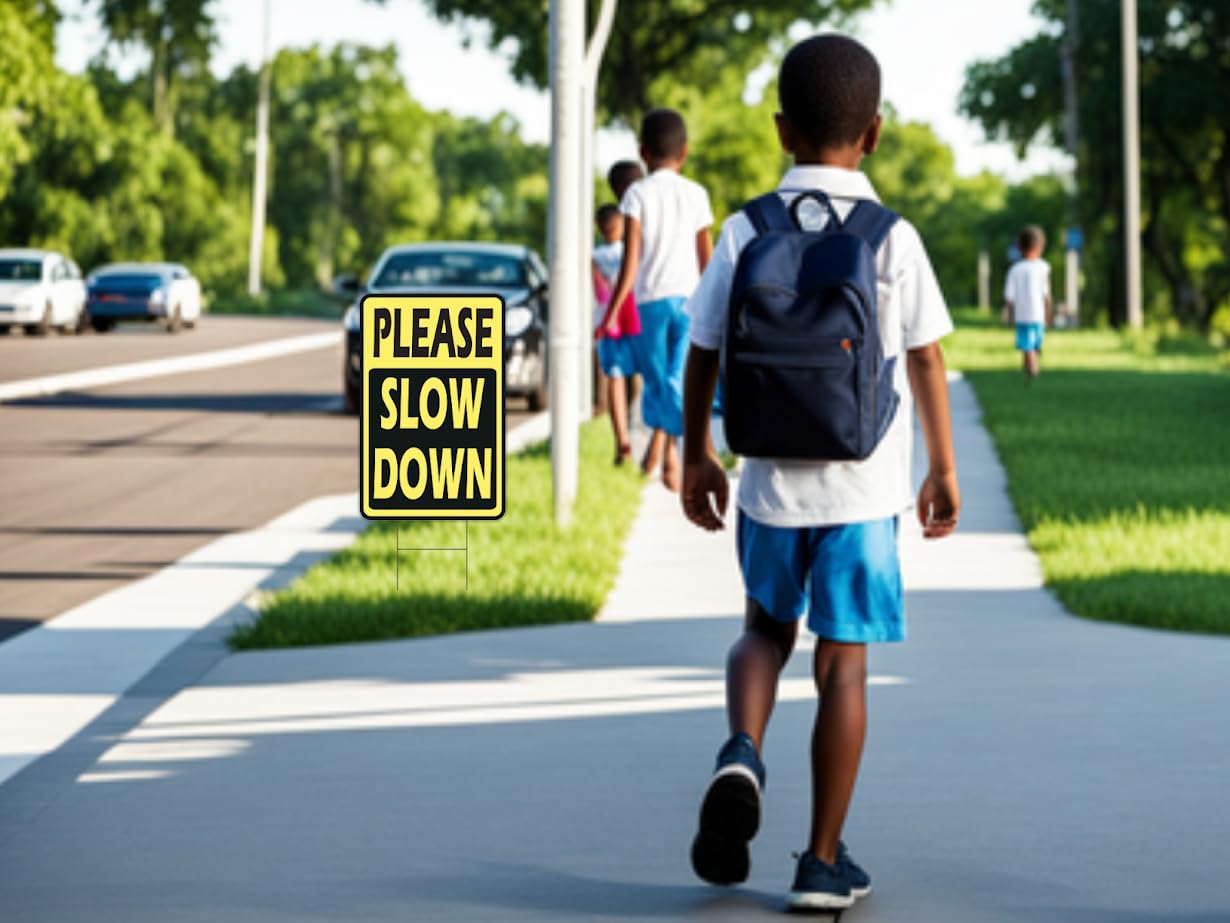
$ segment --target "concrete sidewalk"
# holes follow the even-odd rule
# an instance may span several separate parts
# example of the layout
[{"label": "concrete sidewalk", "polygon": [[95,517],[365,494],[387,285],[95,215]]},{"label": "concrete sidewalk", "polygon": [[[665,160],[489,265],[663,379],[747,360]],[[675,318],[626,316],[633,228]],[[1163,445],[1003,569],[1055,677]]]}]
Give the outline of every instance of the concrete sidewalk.
[{"label": "concrete sidewalk", "polygon": [[[380,644],[227,656],[194,685],[168,698],[156,672],[70,743],[0,786],[0,920],[16,921],[425,921],[775,919],[807,830],[807,739],[814,707],[806,656],[790,665],[765,751],[770,780],[750,881],[736,890],[711,889],[695,881],[686,860],[700,793],[724,730],[722,664],[739,625],[740,589],[730,533],[706,537],[683,522],[670,495],[652,485],[632,534],[618,585],[597,623]],[[952,387],[965,507],[960,536],[924,547],[911,524],[903,528],[911,640],[872,650],[871,733],[846,840],[875,878],[876,893],[846,914],[846,921],[1222,922],[1230,918],[1230,889],[1223,872],[1228,792],[1230,641],[1094,624],[1067,616],[1046,592],[1004,492],[1003,478],[966,384]]]}]

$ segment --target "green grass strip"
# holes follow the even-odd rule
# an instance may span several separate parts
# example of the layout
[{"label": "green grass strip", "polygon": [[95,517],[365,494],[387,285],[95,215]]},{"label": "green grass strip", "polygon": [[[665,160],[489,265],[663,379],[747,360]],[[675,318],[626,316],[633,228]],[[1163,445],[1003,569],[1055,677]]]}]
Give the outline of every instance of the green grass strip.
[{"label": "green grass strip", "polygon": [[595,616],[615,582],[624,540],[640,504],[642,481],[635,466],[614,467],[614,442],[606,420],[594,420],[582,426],[579,491],[570,528],[560,531],[554,521],[549,450],[544,442],[506,460],[506,515],[495,522],[471,522],[468,527],[468,589],[465,551],[394,551],[398,540],[403,548],[463,548],[466,544],[465,524],[445,522],[379,523],[362,533],[353,545],[313,568],[291,586],[264,599],[258,620],[235,630],[229,641],[237,649],[274,648],[384,640],[484,629],[589,620]]},{"label": "green grass strip", "polygon": [[951,366],[962,370],[975,390],[1009,480],[1011,495],[1031,543],[1040,556],[1047,583],[1071,612],[1093,618],[1168,629],[1230,634],[1230,364],[1227,357],[1196,337],[1151,333],[1128,336],[1108,330],[1051,331],[1046,336],[1040,379],[1025,386],[1011,332],[982,314],[957,311],[958,330],[944,345]]}]

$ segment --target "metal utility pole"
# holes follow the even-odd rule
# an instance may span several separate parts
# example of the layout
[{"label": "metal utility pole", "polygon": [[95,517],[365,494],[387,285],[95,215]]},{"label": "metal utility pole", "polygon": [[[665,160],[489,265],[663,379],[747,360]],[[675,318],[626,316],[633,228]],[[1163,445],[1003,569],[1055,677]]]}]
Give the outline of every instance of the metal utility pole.
[{"label": "metal utility pole", "polygon": [[1136,0],[1122,0],[1122,63],[1124,146],[1124,210],[1127,319],[1129,327],[1140,329],[1143,324],[1141,269],[1139,98],[1137,17]]},{"label": "metal utility pole", "polygon": [[990,309],[990,280],[991,270],[989,254],[984,247],[980,245],[977,257],[977,276],[978,308],[982,310]]},{"label": "metal utility pole", "polygon": [[560,527],[569,525],[578,485],[579,426],[577,401],[579,362],[578,330],[581,316],[574,299],[580,288],[581,250],[580,206],[578,192],[582,182],[582,96],[585,14],[584,0],[551,0],[549,12],[550,76],[552,103],[552,129],[550,163],[550,197],[551,239],[549,249],[550,291],[557,293],[549,327],[551,447],[555,517]]},{"label": "metal utility pole", "polygon": [[[603,0],[584,58],[581,94],[582,118],[582,180],[580,188],[581,268],[580,285],[577,302],[583,319],[581,323],[582,330],[588,330],[593,298],[589,267],[592,260],[593,244],[595,119],[596,101],[599,73],[615,15],[617,0]],[[579,406],[582,419],[589,419],[594,404],[593,383],[593,342],[591,337],[582,336],[580,344],[580,371]]]},{"label": "metal utility pole", "polygon": [[256,129],[248,284],[248,295],[259,296],[262,286],[261,281],[264,231],[267,193],[269,98],[270,94],[271,64],[269,57],[271,0],[265,0]]},{"label": "metal utility pole", "polygon": [[1081,233],[1079,229],[1079,166],[1078,162],[1079,124],[1077,85],[1077,56],[1079,44],[1079,30],[1077,0],[1067,0],[1067,20],[1061,53],[1065,103],[1065,134],[1066,146],[1072,159],[1072,171],[1070,183],[1067,239],[1065,254],[1065,305],[1072,322],[1076,323],[1079,316],[1079,286]]}]

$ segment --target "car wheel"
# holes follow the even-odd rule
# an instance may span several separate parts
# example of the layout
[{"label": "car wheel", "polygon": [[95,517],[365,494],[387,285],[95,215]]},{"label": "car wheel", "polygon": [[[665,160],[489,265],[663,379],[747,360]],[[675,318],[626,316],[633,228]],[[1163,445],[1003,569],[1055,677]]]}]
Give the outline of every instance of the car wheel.
[{"label": "car wheel", "polygon": [[2,324],[4,325],[0,325],[0,336],[7,335],[11,332],[11,325],[7,324]]},{"label": "car wheel", "polygon": [[50,333],[53,323],[53,311],[51,303],[47,302],[42,319],[39,323],[25,325],[25,330],[28,335],[46,336]]},{"label": "car wheel", "polygon": [[357,415],[360,410],[359,404],[360,400],[358,387],[350,383],[349,379],[344,380],[344,400],[345,410],[347,414]]},{"label": "car wheel", "polygon": [[83,308],[79,314],[76,323],[73,328],[75,333],[79,335],[86,333],[90,326],[90,318],[88,312]]},{"label": "car wheel", "polygon": [[179,331],[182,326],[182,316],[180,307],[177,303],[166,322],[166,331],[173,334]]},{"label": "car wheel", "polygon": [[532,412],[538,412],[546,408],[548,397],[545,376],[534,389],[527,393],[527,399],[528,409]]},{"label": "car wheel", "polygon": [[112,330],[114,324],[113,320],[105,318],[90,318],[90,324],[93,330],[98,333],[106,333]]}]

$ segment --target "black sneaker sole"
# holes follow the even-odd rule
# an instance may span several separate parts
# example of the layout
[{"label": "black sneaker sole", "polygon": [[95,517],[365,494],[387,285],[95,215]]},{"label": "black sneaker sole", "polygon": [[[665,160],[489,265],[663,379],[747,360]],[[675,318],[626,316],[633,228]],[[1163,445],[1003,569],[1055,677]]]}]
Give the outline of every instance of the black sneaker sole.
[{"label": "black sneaker sole", "polygon": [[716,775],[706,792],[700,811],[700,829],[692,844],[691,857],[694,870],[701,879],[716,885],[736,884],[746,880],[750,870],[750,856],[748,844],[758,830],[760,819],[760,794],[757,784],[748,776],[736,771]]}]

